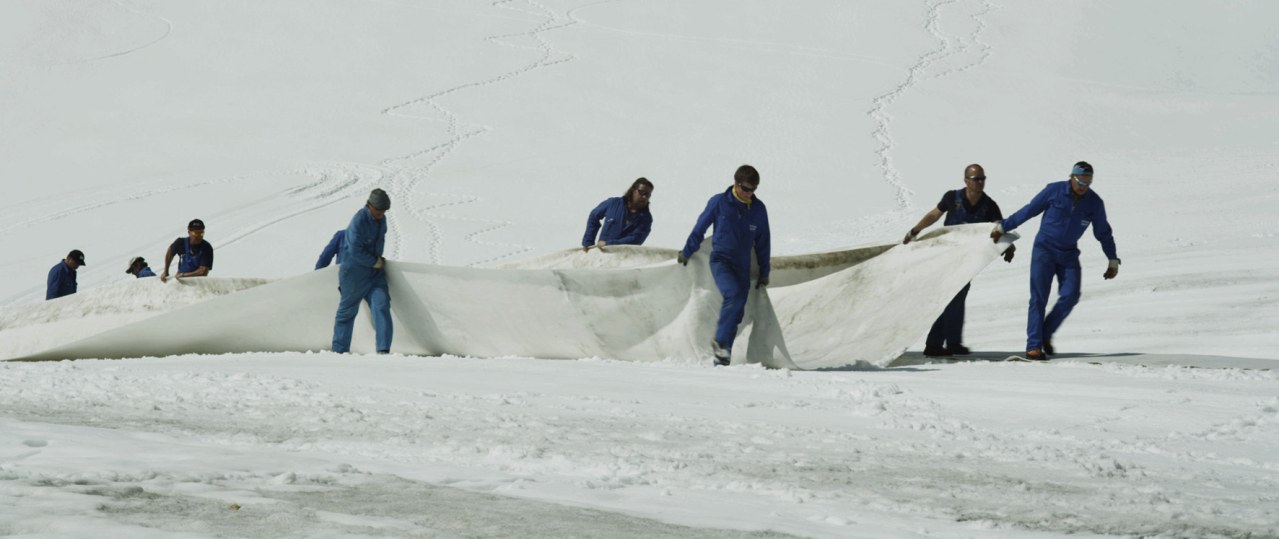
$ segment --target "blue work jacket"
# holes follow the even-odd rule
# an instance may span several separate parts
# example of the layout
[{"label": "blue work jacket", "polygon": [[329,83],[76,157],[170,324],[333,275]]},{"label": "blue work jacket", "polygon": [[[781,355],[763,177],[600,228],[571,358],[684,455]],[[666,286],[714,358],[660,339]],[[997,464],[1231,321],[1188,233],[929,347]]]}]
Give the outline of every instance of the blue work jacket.
[{"label": "blue work jacket", "polygon": [[650,233],[652,226],[652,216],[647,208],[637,211],[632,216],[623,197],[613,197],[603,201],[589,214],[585,232],[582,242],[583,247],[596,244],[596,237],[598,232],[598,240],[610,245],[621,244],[642,245]]},{"label": "blue work jacket", "polygon": [[378,259],[383,256],[387,227],[386,220],[375,220],[366,206],[354,215],[345,231],[340,256],[344,264],[350,264],[371,269]]},{"label": "blue work jacket", "polygon": [[1025,206],[1001,222],[1004,231],[1011,231],[1030,219],[1043,213],[1043,217],[1034,243],[1035,247],[1050,249],[1061,253],[1078,252],[1077,242],[1091,224],[1094,237],[1099,241],[1106,256],[1113,260],[1118,258],[1112,229],[1107,219],[1103,199],[1091,189],[1081,197],[1076,197],[1072,191],[1069,181],[1049,183]]},{"label": "blue work jacket", "polygon": [[46,296],[46,301],[73,294],[77,292],[76,270],[70,268],[64,259],[52,267],[48,274]]},{"label": "blue work jacket", "polygon": [[340,266],[342,262],[341,248],[344,241],[346,230],[342,229],[337,231],[332,237],[330,242],[324,248],[318,259],[314,269],[318,270],[328,266],[335,261]]},{"label": "blue work jacket", "polygon": [[744,203],[733,194],[731,185],[728,190],[710,198],[705,209],[699,217],[681,253],[686,257],[691,257],[699,248],[709,227],[714,226],[712,241],[712,257],[724,257],[732,261],[737,267],[748,271],[750,266],[750,255],[753,249],[757,258],[760,278],[766,278],[770,272],[771,237],[766,207],[758,197],[754,197],[750,204]]}]

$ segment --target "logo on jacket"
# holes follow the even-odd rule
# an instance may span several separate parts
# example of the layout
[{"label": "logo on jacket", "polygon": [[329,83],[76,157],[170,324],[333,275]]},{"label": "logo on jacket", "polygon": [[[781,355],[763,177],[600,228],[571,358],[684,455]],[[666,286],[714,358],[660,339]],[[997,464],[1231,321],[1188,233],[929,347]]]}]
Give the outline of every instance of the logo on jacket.
[{"label": "logo on jacket", "polygon": [[750,225],[749,226],[749,230],[753,232],[756,231],[757,227],[757,225],[752,224]]},{"label": "logo on jacket", "polygon": [[1081,220],[1081,227],[1086,228],[1090,226],[1091,222],[1090,220]]}]

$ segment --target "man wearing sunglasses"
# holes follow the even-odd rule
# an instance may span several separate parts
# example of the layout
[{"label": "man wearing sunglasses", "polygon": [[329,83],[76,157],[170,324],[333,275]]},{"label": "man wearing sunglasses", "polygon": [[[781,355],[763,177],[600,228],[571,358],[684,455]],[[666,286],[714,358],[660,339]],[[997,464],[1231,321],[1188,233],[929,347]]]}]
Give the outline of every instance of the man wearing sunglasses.
[{"label": "man wearing sunglasses", "polygon": [[[1090,189],[1093,182],[1093,166],[1082,161],[1075,164],[1067,181],[1050,183],[1024,207],[997,225],[990,235],[996,242],[1004,232],[1013,230],[1031,218],[1043,214],[1032,252],[1027,330],[1026,359],[1045,360],[1055,352],[1051,343],[1052,337],[1081,297],[1081,267],[1077,242],[1091,224],[1094,233],[1110,263],[1103,277],[1108,280],[1117,276],[1120,263],[1111,227],[1107,219],[1103,199]],[[1049,293],[1054,277],[1058,284],[1058,300],[1046,317],[1045,311]]]},{"label": "man wearing sunglasses", "polygon": [[642,245],[650,233],[652,225],[652,217],[649,211],[649,204],[654,188],[652,183],[644,177],[636,179],[622,197],[615,197],[604,200],[589,214],[585,233],[582,240],[583,252],[595,247],[602,248],[606,245]]},{"label": "man wearing sunglasses", "polygon": [[688,260],[699,248],[709,227],[714,226],[709,265],[716,284],[723,297],[716,333],[711,343],[715,366],[728,366],[731,362],[731,350],[738,326],[743,319],[750,286],[751,254],[753,250],[759,267],[756,289],[768,286],[770,270],[770,233],[767,213],[764,203],[754,195],[760,181],[759,173],[749,165],[743,165],[736,170],[733,184],[725,192],[712,196],[696,223],[677,259],[680,264],[687,265]]},{"label": "man wearing sunglasses", "polygon": [[[986,178],[983,167],[978,164],[971,164],[964,169],[964,188],[946,192],[936,206],[929,211],[905,237],[902,243],[907,245],[923,230],[945,215],[944,226],[963,224],[999,222],[1004,218],[996,202],[984,193]],[[962,344],[962,334],[965,315],[965,303],[971,285],[965,285],[947,306],[929,331],[925,343],[924,356],[939,357],[970,354],[969,349]],[[1012,262],[1016,247],[1010,245],[1004,254],[1005,262]]]},{"label": "man wearing sunglasses", "polygon": [[212,268],[214,256],[213,246],[204,240],[205,226],[201,219],[193,219],[188,226],[188,237],[178,237],[166,250],[163,270],[160,276],[161,281],[168,282],[170,265],[175,255],[180,258],[178,270],[174,277],[179,279],[189,277],[205,277]]}]

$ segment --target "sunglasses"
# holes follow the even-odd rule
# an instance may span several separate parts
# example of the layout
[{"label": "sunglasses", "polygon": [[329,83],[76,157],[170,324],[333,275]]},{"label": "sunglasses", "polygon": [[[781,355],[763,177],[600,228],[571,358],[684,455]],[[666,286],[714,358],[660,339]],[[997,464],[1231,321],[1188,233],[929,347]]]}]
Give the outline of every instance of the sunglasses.
[{"label": "sunglasses", "polygon": [[975,181],[984,181],[986,180],[986,176],[982,175],[978,176],[967,176],[967,179]]},{"label": "sunglasses", "polygon": [[1077,176],[1073,178],[1073,180],[1076,184],[1081,186],[1088,187],[1092,184],[1092,180],[1085,182],[1078,177]]},{"label": "sunglasses", "polygon": [[647,198],[651,197],[652,191],[644,190],[640,189],[642,190],[637,190],[636,192],[640,197]]},{"label": "sunglasses", "polygon": [[758,187],[758,185],[754,186],[748,186],[739,182],[737,185],[740,190],[746,193],[753,193]]}]

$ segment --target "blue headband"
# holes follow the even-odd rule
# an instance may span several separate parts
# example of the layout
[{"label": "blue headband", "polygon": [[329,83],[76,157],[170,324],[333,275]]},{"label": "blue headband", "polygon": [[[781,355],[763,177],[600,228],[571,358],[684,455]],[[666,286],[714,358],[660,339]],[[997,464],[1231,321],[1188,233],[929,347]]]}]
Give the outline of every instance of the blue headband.
[{"label": "blue headband", "polygon": [[1089,176],[1093,174],[1093,172],[1084,168],[1085,167],[1077,166],[1073,168],[1071,175],[1089,175]]}]

